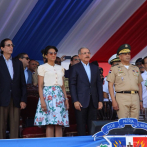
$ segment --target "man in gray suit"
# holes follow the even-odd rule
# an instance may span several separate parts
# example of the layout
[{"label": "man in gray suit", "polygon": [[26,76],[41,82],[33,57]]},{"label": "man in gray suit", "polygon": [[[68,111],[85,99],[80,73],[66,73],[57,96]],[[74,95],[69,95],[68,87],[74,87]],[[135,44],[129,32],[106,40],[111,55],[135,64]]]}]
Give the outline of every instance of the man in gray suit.
[{"label": "man in gray suit", "polygon": [[32,72],[27,68],[29,64],[30,59],[28,55],[29,54],[24,53],[20,53],[17,57],[23,64],[24,72],[26,83],[27,84],[32,84]]}]

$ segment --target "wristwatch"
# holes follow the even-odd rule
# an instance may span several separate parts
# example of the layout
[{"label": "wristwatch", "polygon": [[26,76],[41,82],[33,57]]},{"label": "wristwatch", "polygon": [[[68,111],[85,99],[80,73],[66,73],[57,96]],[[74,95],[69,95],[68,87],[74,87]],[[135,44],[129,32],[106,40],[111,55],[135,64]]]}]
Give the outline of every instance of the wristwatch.
[{"label": "wristwatch", "polygon": [[140,102],[143,102],[143,100],[140,100]]}]

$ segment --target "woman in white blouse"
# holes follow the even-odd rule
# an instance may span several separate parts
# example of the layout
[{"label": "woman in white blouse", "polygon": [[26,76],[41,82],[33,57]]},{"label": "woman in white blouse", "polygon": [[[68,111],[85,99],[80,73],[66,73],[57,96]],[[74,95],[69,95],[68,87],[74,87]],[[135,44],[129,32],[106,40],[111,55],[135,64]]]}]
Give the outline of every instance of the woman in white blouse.
[{"label": "woman in white blouse", "polygon": [[64,84],[63,75],[64,77],[64,68],[61,66],[55,64],[56,56],[56,55],[58,51],[56,47],[52,46],[47,46],[44,51],[44,54],[48,61],[48,62],[38,67],[38,78],[39,94],[40,98],[38,102],[35,118],[34,123],[34,125],[40,126],[42,125],[46,125],[46,137],[61,137],[62,135],[62,126],[68,127],[69,125],[68,113],[69,105],[68,100],[65,89]]}]

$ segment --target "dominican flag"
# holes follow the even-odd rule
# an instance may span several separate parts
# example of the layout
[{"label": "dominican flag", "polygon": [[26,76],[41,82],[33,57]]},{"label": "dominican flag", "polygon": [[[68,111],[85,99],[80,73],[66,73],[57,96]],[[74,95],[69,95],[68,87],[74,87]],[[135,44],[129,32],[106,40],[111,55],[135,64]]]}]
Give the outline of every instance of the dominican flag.
[{"label": "dominican flag", "polygon": [[132,59],[131,62],[134,63],[137,58],[147,56],[147,0],[13,0],[7,1],[4,0],[0,2],[0,40],[7,38],[11,38],[15,46],[13,53],[13,57],[20,53],[27,53],[31,59],[42,60],[41,50],[45,48],[48,45],[52,45],[56,46],[59,50],[58,55],[60,58],[63,55],[72,56],[78,54],[78,50],[82,47],[86,47],[90,49],[91,55],[91,61],[98,61],[104,69],[104,76],[108,73],[109,69],[108,60],[113,54],[115,54],[119,46],[126,43],[131,45],[131,55]]}]

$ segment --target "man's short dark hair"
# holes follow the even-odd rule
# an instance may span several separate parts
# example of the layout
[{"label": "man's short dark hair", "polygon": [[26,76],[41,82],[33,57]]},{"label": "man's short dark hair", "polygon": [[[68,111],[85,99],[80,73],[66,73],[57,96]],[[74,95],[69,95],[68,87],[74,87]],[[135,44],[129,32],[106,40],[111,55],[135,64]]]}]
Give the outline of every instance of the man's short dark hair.
[{"label": "man's short dark hair", "polygon": [[99,66],[99,65],[97,61],[94,61],[90,63],[97,65],[95,66]]},{"label": "man's short dark hair", "polygon": [[77,57],[79,55],[75,55],[71,57],[71,61],[73,61],[74,57]]},{"label": "man's short dark hair", "polygon": [[56,55],[56,59],[60,59],[61,61],[61,58],[57,56]]},{"label": "man's short dark hair", "polygon": [[32,59],[31,58],[30,62],[35,61],[37,61]]},{"label": "man's short dark hair", "polygon": [[142,64],[145,64],[145,60],[147,57],[146,55],[142,60]]},{"label": "man's short dark hair", "polygon": [[142,62],[142,58],[138,58],[135,62],[135,66],[138,62]]},{"label": "man's short dark hair", "polygon": [[[4,47],[5,46],[5,42],[9,40],[12,41],[10,40],[12,39],[6,38],[2,40],[0,44],[0,47]],[[3,54],[3,51],[1,49],[1,54]]]},{"label": "man's short dark hair", "polygon": [[16,58],[18,59],[22,58],[21,59],[25,56],[23,55],[29,55],[25,53],[21,53],[19,54],[18,54]]}]

